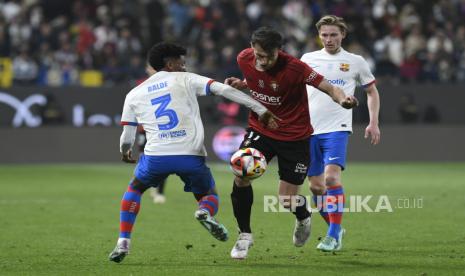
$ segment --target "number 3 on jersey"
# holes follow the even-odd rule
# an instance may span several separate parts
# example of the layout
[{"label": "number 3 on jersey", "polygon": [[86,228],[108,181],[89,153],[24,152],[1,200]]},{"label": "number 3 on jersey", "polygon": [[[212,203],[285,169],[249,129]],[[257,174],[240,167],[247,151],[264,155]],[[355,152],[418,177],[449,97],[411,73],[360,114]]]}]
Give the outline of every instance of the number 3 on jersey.
[{"label": "number 3 on jersey", "polygon": [[153,105],[158,105],[159,103],[159,107],[155,110],[155,116],[157,119],[163,117],[168,117],[169,119],[168,123],[164,124],[158,124],[159,131],[160,130],[169,130],[177,126],[179,122],[177,115],[175,111],[171,109],[167,109],[168,104],[171,102],[171,98],[170,94],[167,94],[153,99],[151,101],[152,106]]}]

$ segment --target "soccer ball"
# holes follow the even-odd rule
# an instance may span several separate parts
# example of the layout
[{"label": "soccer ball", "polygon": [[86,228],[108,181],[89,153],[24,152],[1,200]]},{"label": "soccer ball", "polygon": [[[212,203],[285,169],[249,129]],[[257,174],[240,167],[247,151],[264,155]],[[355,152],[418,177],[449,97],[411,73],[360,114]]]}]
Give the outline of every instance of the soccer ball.
[{"label": "soccer ball", "polygon": [[234,174],[242,178],[251,180],[259,177],[265,172],[267,165],[266,159],[262,153],[256,149],[252,148],[246,148],[237,150],[231,157],[230,162],[230,166]]}]

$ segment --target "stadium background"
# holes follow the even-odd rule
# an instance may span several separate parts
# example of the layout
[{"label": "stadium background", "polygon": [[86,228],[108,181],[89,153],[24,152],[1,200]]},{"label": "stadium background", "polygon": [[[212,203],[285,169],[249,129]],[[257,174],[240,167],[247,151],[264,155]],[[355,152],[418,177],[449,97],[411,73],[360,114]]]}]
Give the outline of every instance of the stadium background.
[{"label": "stadium background", "polygon": [[[465,20],[465,0],[364,0],[354,1],[292,0],[31,0],[0,0],[0,274],[15,275],[277,275],[301,274],[342,275],[462,275],[465,270],[463,244],[465,157]],[[313,220],[311,241],[304,247],[296,249],[290,240],[295,218],[286,213],[265,213],[263,195],[276,195],[277,170],[273,167],[254,183],[253,225],[256,243],[247,260],[239,262],[230,259],[229,254],[235,240],[235,220],[231,211],[230,194],[231,172],[224,163],[209,162],[216,180],[222,204],[218,216],[231,232],[231,239],[224,244],[211,239],[192,217],[196,207],[191,196],[181,192],[181,184],[177,177],[169,177],[167,188],[167,203],[155,206],[148,196],[144,196],[135,231],[131,255],[119,266],[106,259],[117,237],[120,200],[134,167],[120,162],[118,147],[121,128],[118,124],[125,94],[144,78],[144,56],[150,45],[161,40],[178,41],[189,48],[188,70],[222,80],[227,76],[240,76],[234,56],[247,45],[252,29],[264,24],[274,25],[286,36],[285,50],[299,58],[302,53],[320,48],[314,24],[324,14],[344,16],[351,30],[343,45],[345,49],[361,54],[368,60],[377,79],[381,97],[381,144],[373,148],[362,136],[368,119],[363,91],[356,92],[362,106],[354,110],[355,129],[350,141],[348,169],[343,174],[346,195],[374,198],[368,204],[374,209],[377,197],[388,196],[394,212],[359,212],[344,214],[344,225],[348,231],[343,251],[336,254],[325,254],[314,251],[319,237],[325,233],[325,226],[318,217]],[[217,161],[231,153],[246,121],[246,110],[219,97],[202,97],[200,103],[206,130],[209,161]],[[309,196],[309,191],[303,187],[302,193]]]},{"label": "stadium background", "polygon": [[[380,118],[383,140],[380,146],[371,149],[362,139],[363,127],[368,120],[364,92],[356,92],[363,104],[354,111],[355,131],[349,151],[349,160],[465,160],[464,148],[461,144],[465,137],[465,112],[461,104],[465,101],[465,1],[306,1],[302,0],[246,1],[239,0],[163,1],[103,1],[16,0],[0,2],[0,126],[2,163],[75,161],[79,162],[112,161],[118,158],[118,120],[125,94],[145,77],[144,66],[145,53],[152,44],[161,40],[176,41],[188,47],[188,70],[222,81],[227,76],[241,76],[235,61],[236,54],[247,45],[251,31],[258,26],[266,24],[274,26],[286,36],[285,50],[299,58],[303,53],[321,48],[314,25],[322,14],[335,14],[344,17],[349,25],[349,34],[343,45],[345,49],[362,55],[367,59],[377,79],[382,103]],[[223,131],[218,139],[224,140],[223,148],[216,151],[212,148],[213,140],[219,129],[225,126],[245,126],[247,110],[221,98],[202,98],[200,102],[204,120],[207,126],[207,143],[211,160],[218,160],[228,146],[231,131]]]}]

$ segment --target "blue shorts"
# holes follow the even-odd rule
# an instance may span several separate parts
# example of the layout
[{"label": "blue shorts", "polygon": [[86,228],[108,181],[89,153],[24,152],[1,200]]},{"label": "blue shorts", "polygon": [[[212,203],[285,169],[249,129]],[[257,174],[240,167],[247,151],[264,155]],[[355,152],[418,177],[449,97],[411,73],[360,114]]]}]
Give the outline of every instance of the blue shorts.
[{"label": "blue shorts", "polygon": [[140,181],[145,184],[155,187],[164,180],[171,174],[177,174],[185,184],[184,189],[185,192],[192,192],[196,194],[202,194],[206,193],[211,189],[215,187],[215,182],[210,170],[206,165],[204,156],[187,155],[159,156],[151,156],[142,154],[140,157],[134,172],[134,176]]},{"label": "blue shorts", "polygon": [[310,176],[317,176],[322,174],[326,165],[331,164],[339,165],[343,171],[345,167],[346,155],[348,139],[350,132],[346,131],[338,131],[335,132],[313,135],[310,140],[310,162],[309,169],[307,175]]}]

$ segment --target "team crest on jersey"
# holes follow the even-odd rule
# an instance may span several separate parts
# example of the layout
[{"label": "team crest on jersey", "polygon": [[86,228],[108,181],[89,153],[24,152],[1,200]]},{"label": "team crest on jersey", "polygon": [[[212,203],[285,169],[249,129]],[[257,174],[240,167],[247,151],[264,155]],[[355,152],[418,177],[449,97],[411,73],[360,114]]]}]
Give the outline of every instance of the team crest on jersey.
[{"label": "team crest on jersey", "polygon": [[344,72],[346,72],[350,70],[350,64],[346,63],[341,63],[339,69]]},{"label": "team crest on jersey", "polygon": [[258,84],[260,88],[264,88],[265,86],[264,81],[261,79],[259,79],[259,84]]},{"label": "team crest on jersey", "polygon": [[278,83],[275,81],[271,81],[270,86],[274,92],[277,92],[279,87]]}]

